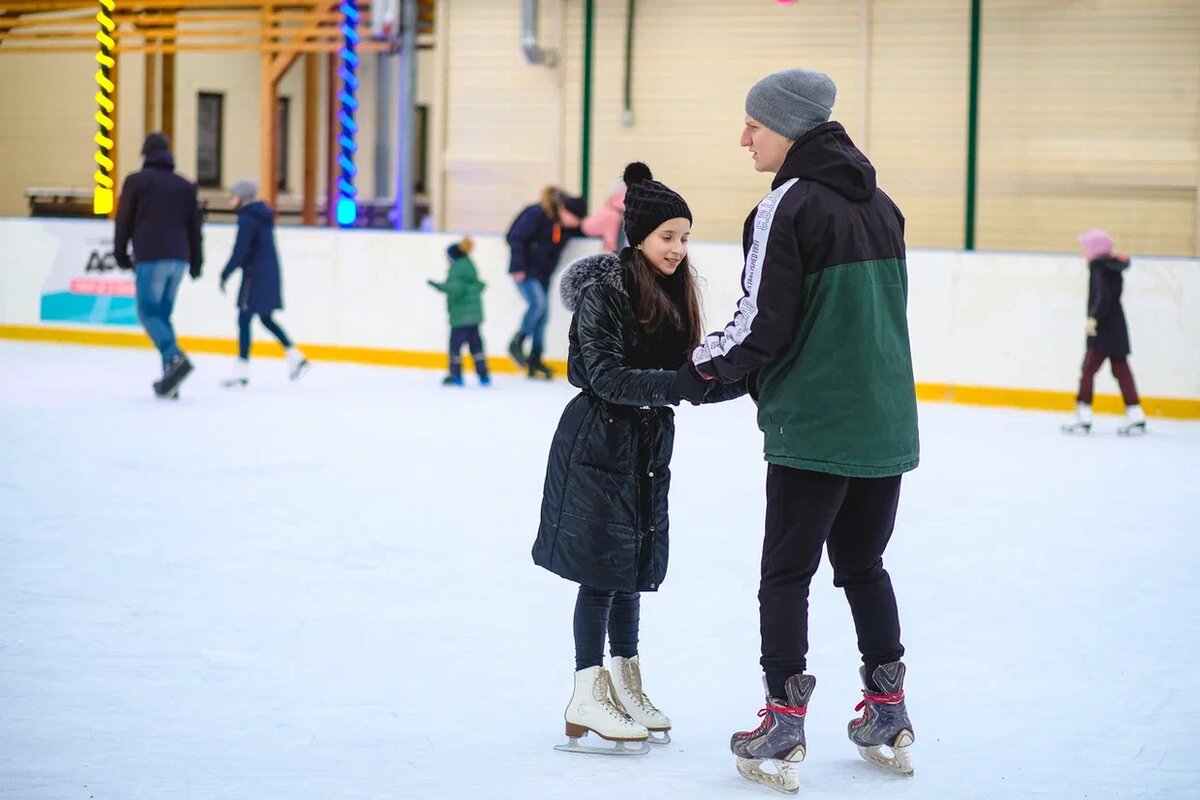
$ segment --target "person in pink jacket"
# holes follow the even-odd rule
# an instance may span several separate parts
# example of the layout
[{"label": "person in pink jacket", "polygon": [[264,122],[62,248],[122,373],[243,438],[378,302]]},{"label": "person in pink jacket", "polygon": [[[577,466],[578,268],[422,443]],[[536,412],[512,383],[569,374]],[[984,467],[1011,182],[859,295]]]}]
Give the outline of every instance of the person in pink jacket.
[{"label": "person in pink jacket", "polygon": [[628,244],[623,229],[623,219],[626,190],[624,183],[618,180],[610,192],[604,206],[582,220],[581,227],[585,236],[602,238],[605,252],[615,251]]}]

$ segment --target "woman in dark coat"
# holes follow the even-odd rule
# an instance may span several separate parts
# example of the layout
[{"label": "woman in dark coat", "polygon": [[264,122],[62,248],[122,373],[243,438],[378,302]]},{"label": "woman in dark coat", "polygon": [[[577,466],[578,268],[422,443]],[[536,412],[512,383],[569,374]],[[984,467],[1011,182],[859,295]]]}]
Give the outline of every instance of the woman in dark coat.
[{"label": "woman in dark coat", "polygon": [[[673,406],[681,399],[674,385],[676,371],[700,340],[701,322],[694,274],[686,256],[692,215],[682,197],[651,178],[646,166],[633,163],[626,171],[628,190],[623,222],[631,245],[620,252],[586,258],[574,263],[563,277],[561,291],[565,307],[574,312],[569,333],[568,379],[582,391],[566,406],[552,443],[545,482],[540,525],[532,556],[536,564],[580,585],[574,616],[576,659],[575,692],[565,714],[569,749],[582,749],[575,740],[589,731],[614,741],[643,741],[656,731],[663,742],[672,723],[642,692],[637,643],[641,591],[657,591],[666,575],[668,554],[667,500],[674,432]],[[745,393],[745,385],[716,385],[706,402],[731,399]],[[603,650],[606,631],[611,645],[610,671],[603,668]]]},{"label": "woman in dark coat", "polygon": [[232,377],[221,382],[227,388],[248,386],[248,371],[251,340],[251,323],[255,314],[284,347],[290,379],[295,380],[307,369],[308,361],[294,346],[284,330],[272,318],[273,312],[282,308],[280,265],[274,237],[274,213],[266,203],[256,199],[258,188],[254,181],[243,179],[234,183],[230,189],[238,220],[237,234],[233,251],[220,277],[220,289],[224,294],[226,282],[237,269],[242,269],[242,282],[238,294],[239,357]]},{"label": "woman in dark coat", "polygon": [[[526,207],[515,218],[506,235],[511,254],[509,271],[527,305],[520,327],[509,344],[509,353],[521,368],[527,369],[530,378],[551,379],[554,373],[543,363],[544,334],[548,318],[548,292],[552,275],[556,269],[563,249],[571,236],[577,233],[587,209],[583,198],[569,197],[560,189],[549,185],[543,190],[540,202]],[[531,349],[526,356],[524,345],[527,338],[531,340]]]},{"label": "woman in dark coat", "polygon": [[1121,436],[1146,433],[1145,417],[1141,407],[1135,383],[1127,358],[1130,353],[1128,329],[1121,302],[1124,272],[1130,264],[1128,257],[1113,253],[1114,242],[1106,232],[1096,229],[1079,236],[1089,268],[1089,294],[1086,326],[1087,340],[1077,399],[1076,421],[1063,426],[1064,431],[1070,433],[1089,433],[1091,428],[1094,379],[1096,373],[1107,359],[1110,363],[1112,372],[1119,385],[1126,408],[1127,423],[1117,428]]}]

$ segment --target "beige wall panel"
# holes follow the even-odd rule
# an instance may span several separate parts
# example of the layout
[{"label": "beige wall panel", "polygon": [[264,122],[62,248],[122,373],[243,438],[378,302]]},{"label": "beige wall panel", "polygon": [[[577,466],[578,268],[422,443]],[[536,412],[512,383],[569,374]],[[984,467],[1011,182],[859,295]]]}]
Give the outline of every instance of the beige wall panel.
[{"label": "beige wall panel", "polygon": [[[94,184],[93,137],[97,130],[94,75],[96,66],[91,54],[28,54],[0,57],[0,102],[5,110],[0,119],[0,215],[27,216],[28,204],[24,194],[27,188],[72,188],[90,190]],[[128,55],[118,58],[117,135],[118,182],[141,165],[140,148],[143,138],[143,58],[139,55]]]},{"label": "beige wall panel", "polygon": [[[520,2],[485,2],[481,0],[453,0],[438,25],[446,25],[449,48],[444,164],[445,227],[453,231],[503,232],[518,209],[536,200],[540,186],[561,181],[561,70],[526,63],[520,48]],[[553,2],[543,2],[540,9],[540,44],[558,51],[561,47],[561,9]]]},{"label": "beige wall panel", "polygon": [[[721,0],[658,0],[638,2],[634,29],[633,127],[621,125],[625,3],[597,2],[593,133],[592,192],[600,203],[608,185],[630,159],[646,160],[657,177],[683,194],[695,215],[694,235],[707,240],[740,238],[744,216],[769,189],[770,177],[753,172],[749,155],[737,144],[743,126],[745,93],[756,80],[775,70],[799,66],[827,71],[840,88],[834,114],[855,138],[863,128],[864,82],[863,3],[828,0],[783,6],[767,2],[728,3]],[[567,106],[578,105],[572,96]]]},{"label": "beige wall panel", "polygon": [[1191,0],[1161,0],[1034,3],[1027,0],[996,0],[984,4],[980,125],[979,247],[1007,249],[1073,249],[1077,232],[1095,226],[1109,230],[1125,250],[1189,256],[1197,253],[1197,165],[1200,137],[1200,4]]},{"label": "beige wall panel", "polygon": [[876,166],[881,187],[894,199],[906,216],[906,238],[910,247],[963,247],[965,224],[965,185],[969,67],[970,5],[952,0],[874,0],[871,9],[869,139],[861,145]]}]

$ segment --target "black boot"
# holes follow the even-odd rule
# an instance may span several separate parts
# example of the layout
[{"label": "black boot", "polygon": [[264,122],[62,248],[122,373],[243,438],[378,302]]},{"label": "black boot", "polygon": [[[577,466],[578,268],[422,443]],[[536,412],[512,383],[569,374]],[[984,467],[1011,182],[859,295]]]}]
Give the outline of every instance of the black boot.
[{"label": "black boot", "polygon": [[442,381],[442,385],[449,386],[463,386],[461,358],[452,354],[450,360],[449,373]]},{"label": "black boot", "polygon": [[528,363],[528,359],[524,353],[524,345],[525,335],[518,332],[510,341],[508,348],[508,352],[518,366],[523,369],[527,367]]},{"label": "black boot", "polygon": [[178,390],[179,386],[192,370],[193,366],[186,356],[181,354],[173,359],[165,368],[163,378],[153,383],[154,392],[159,398],[174,399],[178,398]]},{"label": "black boot", "polygon": [[542,351],[539,347],[531,350],[528,361],[528,376],[532,378],[546,380],[551,380],[554,375],[553,371],[546,365],[542,362]]}]

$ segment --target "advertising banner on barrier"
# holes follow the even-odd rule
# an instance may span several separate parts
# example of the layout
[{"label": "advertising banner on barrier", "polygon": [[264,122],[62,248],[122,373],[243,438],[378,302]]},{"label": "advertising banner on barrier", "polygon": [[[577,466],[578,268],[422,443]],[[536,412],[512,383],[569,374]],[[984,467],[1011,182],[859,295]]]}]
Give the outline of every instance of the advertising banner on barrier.
[{"label": "advertising banner on barrier", "polygon": [[57,245],[53,262],[42,288],[40,318],[44,322],[66,322],[123,326],[137,326],[134,273],[120,268],[114,259],[112,234],[99,234],[96,230],[78,226],[62,226],[53,230]]}]

